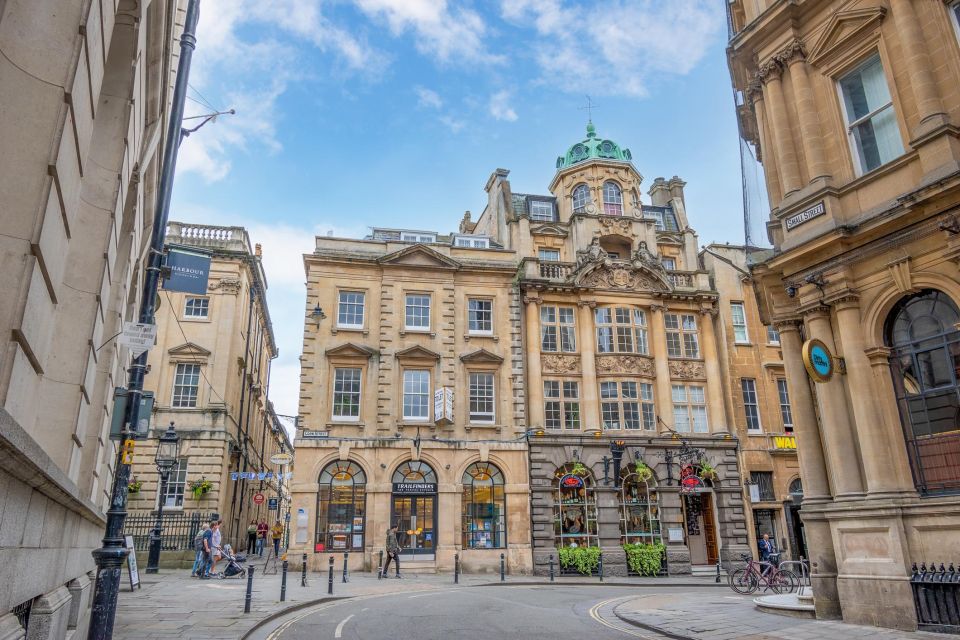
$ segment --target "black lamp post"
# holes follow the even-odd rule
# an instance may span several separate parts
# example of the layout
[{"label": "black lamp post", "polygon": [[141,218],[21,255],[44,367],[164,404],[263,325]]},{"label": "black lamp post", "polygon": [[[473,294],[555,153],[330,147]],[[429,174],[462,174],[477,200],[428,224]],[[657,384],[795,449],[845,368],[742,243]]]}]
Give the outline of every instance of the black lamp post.
[{"label": "black lamp post", "polygon": [[156,522],[150,537],[150,545],[146,573],[157,573],[160,558],[162,534],[162,517],[166,491],[170,472],[179,459],[179,449],[180,439],[175,431],[173,421],[168,428],[159,438],[155,461],[160,478],[160,487]]}]

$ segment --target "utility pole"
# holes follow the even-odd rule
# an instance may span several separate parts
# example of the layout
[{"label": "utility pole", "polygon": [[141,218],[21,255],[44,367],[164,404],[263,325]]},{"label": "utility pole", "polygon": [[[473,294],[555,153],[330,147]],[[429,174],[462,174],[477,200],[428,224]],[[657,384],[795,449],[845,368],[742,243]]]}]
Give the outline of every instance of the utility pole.
[{"label": "utility pole", "polygon": [[[179,144],[182,138],[182,124],[192,55],[195,48],[200,0],[189,0],[183,32],[180,41],[180,52],[176,81],[168,124],[152,230],[151,243],[139,312],[139,323],[153,324],[162,269],[165,232],[168,220]],[[93,551],[97,569],[89,631],[90,640],[112,640],[123,563],[129,553],[125,547],[123,534],[130,474],[130,464],[120,452],[116,460],[110,506],[107,513],[107,525],[102,547]],[[144,352],[134,359],[128,373],[128,401],[122,435],[125,440],[131,436],[131,427],[138,423],[142,392],[148,352]]]}]

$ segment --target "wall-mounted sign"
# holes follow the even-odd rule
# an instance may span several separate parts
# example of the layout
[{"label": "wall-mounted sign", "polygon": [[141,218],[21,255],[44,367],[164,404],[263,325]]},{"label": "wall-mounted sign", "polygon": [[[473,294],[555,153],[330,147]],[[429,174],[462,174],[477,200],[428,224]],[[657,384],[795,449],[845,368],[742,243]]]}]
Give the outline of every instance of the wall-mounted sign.
[{"label": "wall-mounted sign", "polygon": [[579,476],[571,474],[567,474],[561,477],[559,484],[561,488],[570,488],[577,489],[583,487],[584,485],[583,479]]},{"label": "wall-mounted sign", "polygon": [[206,293],[211,262],[211,254],[203,251],[172,246],[168,246],[165,262],[168,273],[162,284],[165,290],[202,295]]},{"label": "wall-mounted sign", "polygon": [[429,494],[437,493],[437,487],[436,483],[416,483],[406,482],[404,483],[393,483],[392,490],[394,494],[408,495]]},{"label": "wall-mounted sign", "polygon": [[760,489],[759,484],[749,484],[749,497],[751,502],[754,503],[760,502]]},{"label": "wall-mounted sign", "polygon": [[797,448],[795,436],[774,436],[774,449],[794,450]]},{"label": "wall-mounted sign", "polygon": [[667,531],[668,533],[668,542],[678,542],[682,543],[684,539],[682,527],[669,527]]},{"label": "wall-mounted sign", "polygon": [[329,437],[329,431],[313,430],[303,430],[301,437],[305,439],[320,439]]},{"label": "wall-mounted sign", "polygon": [[809,339],[803,344],[802,351],[802,359],[809,376],[816,382],[821,383],[827,382],[831,379],[834,372],[834,359],[827,346],[821,341],[817,339]]},{"label": "wall-mounted sign", "polygon": [[268,511],[278,511],[278,497],[270,497],[268,500]]},{"label": "wall-mounted sign", "polygon": [[257,493],[253,495],[253,502],[257,505],[262,505],[265,500],[265,496],[261,493]]},{"label": "wall-mounted sign", "polygon": [[156,341],[157,331],[157,325],[142,323],[124,322],[122,333],[117,337],[117,345],[127,347],[130,351],[132,356],[136,358],[153,347]]},{"label": "wall-mounted sign", "polygon": [[122,430],[125,423],[129,394],[127,389],[116,386],[115,390],[113,411],[111,417],[111,423],[110,440],[122,440],[126,438],[141,439],[147,439],[149,430],[154,403],[154,394],[150,391],[141,392],[140,406],[136,428],[130,429],[131,432],[124,436]]},{"label": "wall-mounted sign", "polygon": [[443,387],[436,390],[434,396],[434,410],[435,422],[439,425],[453,424],[454,420],[454,390],[450,387]]},{"label": "wall-mounted sign", "polygon": [[824,201],[820,201],[819,203],[801,212],[786,218],[786,229],[789,231],[807,222],[812,219],[825,214],[825,205]]},{"label": "wall-mounted sign", "polygon": [[293,462],[293,456],[289,453],[279,453],[273,454],[270,458],[270,463],[277,465],[287,465]]}]

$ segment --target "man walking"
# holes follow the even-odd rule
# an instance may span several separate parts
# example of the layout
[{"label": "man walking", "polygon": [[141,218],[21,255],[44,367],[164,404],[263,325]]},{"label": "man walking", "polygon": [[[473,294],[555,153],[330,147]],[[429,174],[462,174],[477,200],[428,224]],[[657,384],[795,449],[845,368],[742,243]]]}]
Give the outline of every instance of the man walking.
[{"label": "man walking", "polygon": [[199,577],[202,579],[209,579],[211,570],[213,563],[214,546],[213,537],[214,533],[219,527],[219,521],[211,521],[208,529],[204,531],[202,541],[203,555],[204,553],[203,561],[199,571]]},{"label": "man walking", "polygon": [[[760,560],[764,563],[770,563],[772,557],[776,552],[773,542],[771,541],[768,533],[764,533],[760,542],[759,541]],[[763,575],[765,575],[772,569],[772,565],[764,566]]]},{"label": "man walking", "polygon": [[395,578],[401,578],[399,563],[399,555],[400,549],[397,536],[397,525],[393,525],[387,531],[385,547],[387,553],[385,562],[380,575],[386,579],[388,570],[391,560],[393,560],[396,574]]},{"label": "man walking", "polygon": [[199,570],[203,568],[205,555],[204,546],[204,538],[210,527],[209,523],[203,523],[201,528],[198,532],[194,539],[194,548],[196,553],[195,557],[195,561],[192,568],[191,576],[200,577],[203,573]]}]

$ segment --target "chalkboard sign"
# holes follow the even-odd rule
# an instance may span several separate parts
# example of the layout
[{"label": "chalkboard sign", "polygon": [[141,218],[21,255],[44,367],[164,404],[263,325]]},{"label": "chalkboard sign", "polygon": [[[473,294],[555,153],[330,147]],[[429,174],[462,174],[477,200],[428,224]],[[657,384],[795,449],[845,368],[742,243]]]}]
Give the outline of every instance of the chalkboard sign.
[{"label": "chalkboard sign", "polygon": [[133,591],[135,586],[140,589],[141,583],[138,569],[136,556],[133,539],[132,535],[125,535],[125,545],[128,550],[127,563],[128,566],[131,591]]}]

